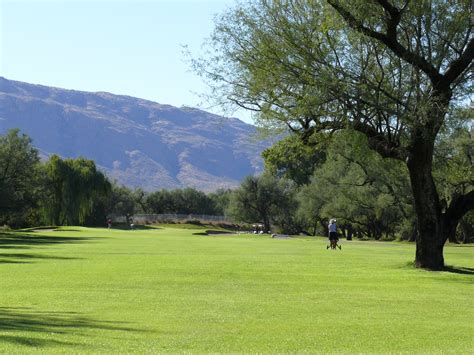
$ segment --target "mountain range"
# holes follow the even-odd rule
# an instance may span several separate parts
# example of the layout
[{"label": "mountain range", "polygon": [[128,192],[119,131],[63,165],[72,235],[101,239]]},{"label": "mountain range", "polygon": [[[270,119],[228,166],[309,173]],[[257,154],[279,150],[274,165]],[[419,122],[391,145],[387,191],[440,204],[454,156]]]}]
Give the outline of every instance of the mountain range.
[{"label": "mountain range", "polygon": [[191,187],[207,192],[222,188],[235,188],[245,176],[258,174],[263,170],[262,151],[270,145],[270,141],[258,140],[255,127],[236,118],[227,118],[194,108],[186,107],[179,108],[138,98],[102,92],[88,92],[63,89],[9,80],[0,76],[0,135],[12,128],[18,128],[33,139],[33,144],[44,158],[55,153],[64,158],[85,157],[93,160],[111,179],[129,187],[139,187],[147,191]]}]

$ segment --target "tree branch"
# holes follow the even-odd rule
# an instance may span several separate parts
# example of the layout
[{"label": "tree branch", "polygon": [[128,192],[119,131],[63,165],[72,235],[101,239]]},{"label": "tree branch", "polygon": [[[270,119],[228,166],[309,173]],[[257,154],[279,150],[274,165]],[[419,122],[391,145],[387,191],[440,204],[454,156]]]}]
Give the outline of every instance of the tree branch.
[{"label": "tree branch", "polygon": [[453,199],[450,205],[446,211],[444,215],[446,219],[454,219],[458,220],[464,216],[468,212],[471,210],[474,210],[474,190],[472,190],[466,194],[462,195],[458,195],[457,197]]},{"label": "tree branch", "polygon": [[[444,77],[436,70],[436,68],[424,58],[410,51],[398,42],[396,29],[400,20],[401,14],[398,9],[392,10],[393,7],[385,1],[380,0],[379,3],[385,3],[389,13],[390,17],[387,22],[387,33],[383,33],[375,31],[367,27],[350,12],[343,7],[335,0],[327,0],[330,5],[340,14],[349,26],[351,28],[358,32],[375,39],[383,43],[394,52],[393,53],[424,72],[430,79],[434,86],[437,86]],[[395,17],[390,13],[396,11]]]},{"label": "tree branch", "polygon": [[393,142],[389,142],[384,135],[379,133],[375,128],[369,125],[359,121],[353,121],[351,125],[353,129],[364,134],[368,139],[369,147],[379,153],[382,157],[389,158],[393,158],[404,161],[406,157],[406,153],[399,144]]},{"label": "tree branch", "polygon": [[377,0],[377,2],[392,16],[390,17],[395,17],[400,15],[400,11],[386,0]]},{"label": "tree branch", "polygon": [[461,54],[459,58],[452,62],[449,68],[443,76],[446,83],[445,85],[448,86],[452,84],[472,62],[474,57],[474,39],[471,39],[465,51]]}]

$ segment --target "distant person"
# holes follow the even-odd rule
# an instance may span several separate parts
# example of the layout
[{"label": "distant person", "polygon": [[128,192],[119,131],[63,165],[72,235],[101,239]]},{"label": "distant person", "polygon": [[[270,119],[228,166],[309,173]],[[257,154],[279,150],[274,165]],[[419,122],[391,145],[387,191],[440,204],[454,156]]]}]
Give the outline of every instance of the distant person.
[{"label": "distant person", "polygon": [[108,218],[107,221],[108,229],[111,229],[112,227],[112,222],[111,218]]},{"label": "distant person", "polygon": [[133,230],[135,229],[135,226],[133,222],[133,218],[130,217],[129,220],[130,225],[130,229]]},{"label": "distant person", "polygon": [[[338,236],[337,232],[336,219],[331,219],[328,226],[329,235],[329,239],[330,245],[327,246],[327,249],[331,248],[332,249],[336,249],[336,247],[338,247],[337,243],[339,239]],[[341,246],[339,246],[339,249],[341,249]]]}]

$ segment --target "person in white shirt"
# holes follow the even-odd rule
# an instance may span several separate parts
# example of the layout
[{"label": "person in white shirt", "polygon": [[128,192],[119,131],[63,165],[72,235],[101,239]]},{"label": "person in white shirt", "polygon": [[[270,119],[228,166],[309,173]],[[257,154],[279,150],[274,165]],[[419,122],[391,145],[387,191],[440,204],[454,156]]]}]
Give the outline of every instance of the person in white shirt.
[{"label": "person in white shirt", "polygon": [[[329,240],[330,244],[331,245],[327,246],[327,250],[330,246],[333,250],[334,249],[338,246],[337,243],[339,239],[338,236],[337,232],[336,219],[331,219],[328,226],[329,234]],[[340,249],[341,249],[340,245],[339,248]]]}]

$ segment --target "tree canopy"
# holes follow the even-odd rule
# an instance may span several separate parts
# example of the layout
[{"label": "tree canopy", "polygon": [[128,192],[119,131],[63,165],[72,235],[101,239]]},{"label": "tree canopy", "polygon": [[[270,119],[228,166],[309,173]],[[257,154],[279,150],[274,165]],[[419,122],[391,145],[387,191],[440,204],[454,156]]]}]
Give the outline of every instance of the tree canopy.
[{"label": "tree canopy", "polygon": [[48,222],[53,225],[62,225],[66,224],[71,225],[84,224],[88,216],[92,213],[94,206],[94,201],[106,195],[110,189],[110,183],[102,172],[97,170],[94,162],[83,158],[71,159],[62,159],[56,155],[52,155],[45,167],[46,179],[46,186],[44,198],[42,204],[45,216]]},{"label": "tree canopy", "polygon": [[220,102],[227,102],[257,112],[260,123],[272,126],[286,126],[305,142],[312,136],[348,128],[366,135],[368,146],[383,157],[400,160],[407,165],[418,224],[417,248],[415,261],[417,266],[439,270],[444,266],[443,245],[460,218],[474,206],[474,193],[472,189],[454,199],[445,208],[441,203],[432,174],[435,139],[445,122],[446,114],[457,104],[461,104],[472,95],[474,42],[470,0],[446,1],[375,0],[279,1],[258,0],[250,3],[242,4],[228,11],[219,18],[210,41],[210,59],[194,61],[196,70],[208,79]]},{"label": "tree canopy", "polygon": [[288,219],[291,215],[290,211],[294,205],[292,204],[293,195],[290,184],[286,181],[277,179],[267,173],[261,176],[249,176],[244,179],[239,188],[235,189],[231,195],[227,212],[232,217],[239,221],[250,223],[258,222],[263,224],[265,233],[269,231],[272,223],[282,225],[288,224]]},{"label": "tree canopy", "polygon": [[0,136],[0,224],[9,224],[14,225],[21,224],[21,221],[26,218],[29,211],[36,206],[36,198],[39,192],[39,178],[38,171],[40,162],[37,150],[32,146],[32,142],[30,138],[24,134],[20,134],[18,128],[7,132],[5,136]]}]

